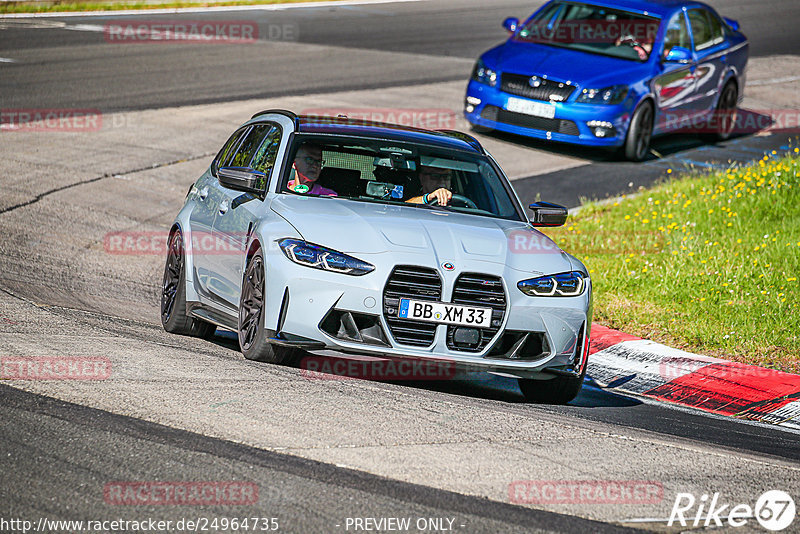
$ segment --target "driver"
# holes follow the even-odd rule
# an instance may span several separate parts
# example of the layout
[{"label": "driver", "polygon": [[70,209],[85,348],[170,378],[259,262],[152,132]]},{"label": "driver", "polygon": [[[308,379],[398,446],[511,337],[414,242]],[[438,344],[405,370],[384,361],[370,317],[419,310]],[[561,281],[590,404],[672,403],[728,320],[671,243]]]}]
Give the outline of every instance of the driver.
[{"label": "driver", "polygon": [[423,194],[409,199],[405,202],[420,204],[429,204],[436,200],[440,206],[446,206],[454,194],[450,191],[452,177],[451,170],[442,168],[424,166],[420,166],[419,177],[422,187]]},{"label": "driver", "polygon": [[304,143],[298,148],[292,168],[292,173],[287,186],[289,190],[299,193],[326,196],[338,196],[336,192],[330,189],[324,187],[316,183],[320,175],[324,161],[322,158],[322,147],[311,143]]},{"label": "driver", "polygon": [[620,46],[624,45],[631,46],[637,53],[639,59],[643,61],[647,60],[652,50],[653,42],[646,40],[637,40],[632,34],[627,34],[619,37],[615,42],[615,46]]}]

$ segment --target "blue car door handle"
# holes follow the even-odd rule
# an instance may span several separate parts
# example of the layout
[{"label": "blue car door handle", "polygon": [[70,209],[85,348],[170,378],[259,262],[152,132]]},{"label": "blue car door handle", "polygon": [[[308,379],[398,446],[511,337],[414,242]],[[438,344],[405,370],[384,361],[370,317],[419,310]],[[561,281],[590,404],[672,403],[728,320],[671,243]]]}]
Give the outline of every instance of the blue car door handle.
[{"label": "blue car door handle", "polygon": [[201,189],[198,193],[198,197],[200,201],[204,201],[208,195],[209,191],[207,186]]},{"label": "blue car door handle", "polygon": [[228,210],[229,208],[229,204],[227,200],[226,200],[221,203],[219,207],[219,211],[220,215],[224,215]]}]

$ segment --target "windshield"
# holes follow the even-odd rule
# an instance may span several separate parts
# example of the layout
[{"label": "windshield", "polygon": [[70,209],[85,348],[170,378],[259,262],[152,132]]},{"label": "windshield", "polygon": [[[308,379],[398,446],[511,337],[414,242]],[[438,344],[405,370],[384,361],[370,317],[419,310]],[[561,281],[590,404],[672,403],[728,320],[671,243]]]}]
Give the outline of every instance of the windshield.
[{"label": "windshield", "polygon": [[523,220],[504,180],[485,156],[448,150],[430,146],[383,140],[298,136],[291,150],[291,169],[284,175],[280,190],[284,193],[327,197],[383,204],[405,205],[411,208],[445,210],[516,220]]},{"label": "windshield", "polygon": [[646,61],[651,53],[659,25],[659,19],[630,12],[582,3],[566,2],[556,2],[548,5],[518,30],[513,39],[516,41],[533,42],[638,61]]}]

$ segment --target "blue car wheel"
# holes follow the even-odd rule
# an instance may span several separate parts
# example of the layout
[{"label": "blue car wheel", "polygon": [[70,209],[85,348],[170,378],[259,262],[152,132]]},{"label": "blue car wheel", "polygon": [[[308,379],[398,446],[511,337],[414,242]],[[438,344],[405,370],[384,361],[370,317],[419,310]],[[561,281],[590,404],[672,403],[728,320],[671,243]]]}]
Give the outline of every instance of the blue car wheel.
[{"label": "blue car wheel", "polygon": [[653,129],[653,104],[648,100],[641,104],[635,111],[630,124],[624,147],[625,157],[629,160],[638,162],[643,160],[648,156]]}]

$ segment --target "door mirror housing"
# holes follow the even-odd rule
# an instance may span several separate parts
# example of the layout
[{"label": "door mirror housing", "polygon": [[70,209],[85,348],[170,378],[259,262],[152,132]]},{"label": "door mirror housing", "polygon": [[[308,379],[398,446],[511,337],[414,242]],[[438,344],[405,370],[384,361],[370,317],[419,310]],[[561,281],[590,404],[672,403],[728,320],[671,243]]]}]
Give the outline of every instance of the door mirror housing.
[{"label": "door mirror housing", "polygon": [[533,212],[530,218],[531,225],[535,227],[554,227],[563,226],[566,222],[568,214],[567,208],[561,205],[553,203],[540,201],[529,205],[529,207]]},{"label": "door mirror housing", "polygon": [[687,49],[679,46],[675,46],[670,49],[666,55],[664,59],[665,62],[676,63],[688,63],[692,60],[692,56],[691,52]]},{"label": "door mirror housing", "polygon": [[265,189],[266,183],[266,174],[249,168],[233,167],[223,167],[218,169],[217,173],[220,184],[225,187],[231,189],[248,193],[261,193]]},{"label": "door mirror housing", "polygon": [[737,20],[732,19],[725,17],[723,17],[723,19],[728,26],[734,31],[739,31],[740,26]]},{"label": "door mirror housing", "polygon": [[502,24],[505,29],[511,33],[514,33],[517,29],[519,25],[519,19],[515,17],[509,17],[504,20]]}]

